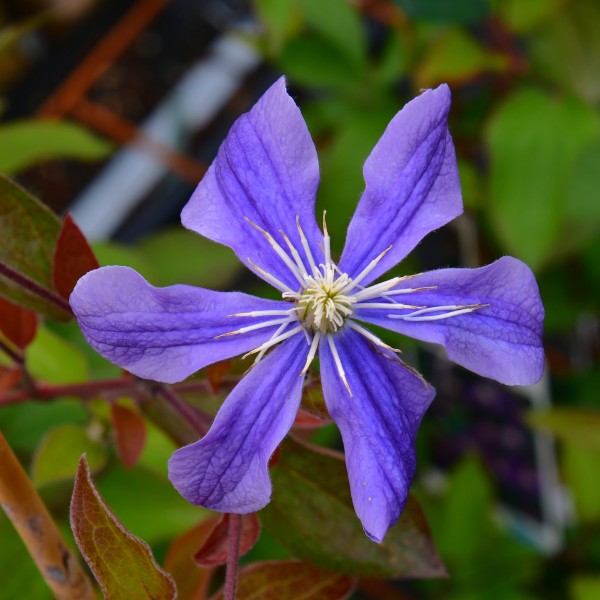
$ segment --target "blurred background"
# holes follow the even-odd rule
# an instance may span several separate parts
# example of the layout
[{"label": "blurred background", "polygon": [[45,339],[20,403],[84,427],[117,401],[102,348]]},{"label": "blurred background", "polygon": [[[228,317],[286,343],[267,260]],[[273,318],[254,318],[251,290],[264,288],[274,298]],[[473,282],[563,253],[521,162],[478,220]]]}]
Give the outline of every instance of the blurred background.
[{"label": "blurred background", "polygon": [[[403,274],[450,266],[477,267],[509,254],[526,261],[537,275],[546,311],[547,374],[537,387],[519,390],[500,386],[451,366],[438,351],[382,332],[439,390],[419,436],[419,460],[415,488],[450,576],[446,581],[362,584],[355,598],[552,599],[597,600],[600,596],[600,171],[600,0],[4,0],[0,5],[0,171],[11,176],[60,214],[70,212],[92,244],[101,264],[127,264],[137,269],[154,285],[185,283],[218,289],[236,289],[267,296],[270,292],[226,250],[181,228],[178,215],[232,125],[282,73],[287,75],[289,90],[301,108],[319,152],[322,175],[317,210],[327,209],[334,250],[341,251],[347,226],[363,187],[362,164],[393,115],[421,89],[448,82],[454,94],[449,126],[457,149],[466,214],[422,242],[397,271]],[[101,491],[125,525],[152,545],[158,557],[164,556],[170,539],[193,524],[199,513],[175,495],[163,474],[171,443],[151,428],[141,464],[128,474],[105,458],[97,427],[102,411],[67,399],[48,405],[21,404],[0,409],[0,427],[52,504],[69,492],[75,468],[63,438],[65,427],[79,427],[102,468]],[[76,326],[47,323],[28,350],[29,367],[47,381],[62,382],[114,374],[115,370],[84,347]],[[0,599],[50,597],[7,520],[0,516]],[[252,556],[270,559],[283,551],[265,534]],[[320,444],[339,445],[337,430],[327,426],[313,436]],[[152,500],[138,504],[136,485]]]}]

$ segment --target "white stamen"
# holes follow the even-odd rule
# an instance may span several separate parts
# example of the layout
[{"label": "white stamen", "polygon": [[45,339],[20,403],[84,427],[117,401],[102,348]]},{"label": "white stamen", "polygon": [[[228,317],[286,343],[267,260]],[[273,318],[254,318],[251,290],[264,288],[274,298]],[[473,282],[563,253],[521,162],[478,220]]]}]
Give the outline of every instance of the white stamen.
[{"label": "white stamen", "polygon": [[355,309],[391,309],[395,310],[408,309],[414,310],[427,308],[424,306],[409,305],[397,303],[392,303],[391,301],[386,303],[358,303],[354,305]]},{"label": "white stamen", "polygon": [[[458,305],[454,305],[434,307],[425,308],[406,315],[388,315],[388,318],[396,319],[400,319],[408,321],[431,321],[440,320],[464,314],[470,313],[476,310],[489,306],[489,304],[479,304],[475,305],[466,305],[462,306]],[[451,311],[438,315],[431,315],[427,313],[438,312],[440,311]]]},{"label": "white stamen", "polygon": [[278,289],[282,292],[286,292],[291,294],[295,294],[292,289],[275,277],[260,267],[253,263],[249,257],[247,257],[248,263],[257,271],[262,274],[265,279],[271,283],[274,287]]},{"label": "white stamen", "polygon": [[323,211],[323,233],[324,237],[323,248],[325,259],[325,264],[328,265],[331,263],[331,258],[330,237],[327,230],[326,221],[326,211]]},{"label": "white stamen", "polygon": [[336,367],[338,374],[342,380],[350,396],[353,397],[353,395],[345,375],[345,373],[336,347],[332,335],[327,335],[326,338],[328,342]]},{"label": "white stamen", "polygon": [[354,298],[358,301],[365,300],[381,296],[382,292],[384,292],[395,286],[402,278],[396,277],[391,279],[372,286],[366,288],[354,294]]},{"label": "white stamen", "polygon": [[304,281],[301,273],[298,268],[274,238],[270,234],[255,223],[251,221],[248,217],[244,217],[247,222],[263,234],[271,246],[294,275],[300,284],[303,285]]},{"label": "white stamen", "polygon": [[[276,338],[285,330],[289,323],[284,323],[279,327],[267,341],[270,341]],[[268,349],[269,348],[265,348],[258,353],[253,363],[253,366],[258,364]]]},{"label": "white stamen", "polygon": [[430,290],[437,289],[438,286],[425,286],[427,287],[411,288],[406,288],[395,290],[384,292],[380,296],[389,296],[405,294],[413,293],[417,292]]},{"label": "white stamen", "polygon": [[273,310],[253,311],[228,315],[230,317],[251,317],[268,316],[287,315],[291,314],[296,310],[293,308],[286,310]]},{"label": "white stamen", "polygon": [[269,340],[257,348],[243,355],[242,359],[243,359],[253,354],[261,352],[262,350],[266,350],[275,345],[285,340],[302,331],[303,329],[302,325],[298,325],[289,331]]},{"label": "white stamen", "polygon": [[303,262],[297,250],[293,245],[285,233],[281,229],[279,230],[287,244],[290,251],[297,265],[300,272],[304,278],[308,277],[309,275]]},{"label": "white stamen", "polygon": [[348,291],[352,289],[358,285],[377,265],[389,251],[394,246],[390,245],[387,249],[382,252],[374,259],[360,272],[358,276],[351,280],[352,287],[348,286]]},{"label": "white stamen", "polygon": [[301,377],[306,373],[310,365],[316,354],[321,336],[321,332],[317,331],[314,335],[312,340],[306,362],[304,367],[301,373]]},{"label": "white stamen", "polygon": [[359,325],[353,321],[348,321],[348,327],[350,327],[378,346],[400,354],[401,352],[400,350],[392,347],[387,344],[368,330]]},{"label": "white stamen", "polygon": [[212,339],[218,339],[223,337],[241,334],[256,330],[263,328],[281,324],[293,322],[294,318],[289,316],[285,318],[271,320],[260,323],[247,326],[241,328],[237,330],[221,334]]},{"label": "white stamen", "polygon": [[299,215],[296,215],[296,222],[300,237],[303,248],[313,274],[318,271],[313,257],[306,237],[301,227],[299,219]]}]

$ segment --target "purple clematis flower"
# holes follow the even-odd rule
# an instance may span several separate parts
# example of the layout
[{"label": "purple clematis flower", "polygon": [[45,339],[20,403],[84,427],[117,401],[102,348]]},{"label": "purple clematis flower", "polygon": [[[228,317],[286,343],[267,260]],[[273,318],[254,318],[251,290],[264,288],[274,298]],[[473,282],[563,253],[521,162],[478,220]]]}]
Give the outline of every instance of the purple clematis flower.
[{"label": "purple clematis flower", "polygon": [[275,302],[236,292],[217,292],[181,285],[155,289],[129,267],[107,267],[88,273],[78,283],[70,300],[86,339],[102,356],[141,377],[173,384],[207,365],[242,353],[256,354],[255,365],[225,400],[209,432],[200,441],[176,451],[169,462],[170,480],[188,501],[217,511],[243,513],[259,510],[269,502],[271,491],[267,462],[292,425],[300,403],[304,376],[318,352],[325,402],[342,435],[354,506],[368,536],[380,542],[403,510],[415,468],[415,442],[418,426],[436,392],[397,356],[396,352],[362,325],[367,322],[419,339],[444,345],[450,359],[477,373],[510,385],[535,383],[541,377],[544,359],[541,338],[544,313],[535,279],[526,264],[508,256],[479,269],[446,269],[373,283],[377,278],[402,260],[426,234],[458,216],[463,210],[454,147],[446,125],[451,93],[446,85],[422,93],[394,117],[364,165],[365,190],[348,230],[345,248],[338,263],[332,259],[326,225],[321,233],[314,218],[314,206],[319,177],[316,151],[299,110],[287,93],[283,78],[276,82],[249,112],[236,121],[208,171],[181,214],[184,226],[233,249],[254,273],[275,287],[283,297]]}]

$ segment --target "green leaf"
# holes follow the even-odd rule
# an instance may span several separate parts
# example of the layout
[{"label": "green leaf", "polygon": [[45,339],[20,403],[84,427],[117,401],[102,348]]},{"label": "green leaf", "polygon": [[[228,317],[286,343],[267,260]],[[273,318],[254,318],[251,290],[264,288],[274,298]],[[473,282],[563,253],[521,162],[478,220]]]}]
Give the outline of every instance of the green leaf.
[{"label": "green leaf", "polygon": [[101,587],[107,600],[168,600],[177,598],[175,584],[169,574],[162,570],[154,560],[150,547],[144,542],[127,531],[108,507],[96,490],[91,480],[89,471],[84,455],[80,461],[71,503],[71,523],[77,544]]},{"label": "green leaf", "polygon": [[530,425],[536,428],[550,433],[562,440],[600,452],[600,412],[581,408],[572,408],[559,407],[550,409],[533,411],[529,413],[527,419]]},{"label": "green leaf", "polygon": [[391,85],[402,78],[407,72],[409,65],[409,51],[407,42],[400,33],[392,29],[389,33],[376,68],[375,75],[377,81],[380,85],[385,86]]},{"label": "green leaf", "polygon": [[450,2],[447,0],[394,0],[397,5],[411,17],[418,20],[449,23],[470,24],[474,24],[484,19],[490,11],[490,0],[453,0]]},{"label": "green leaf", "polygon": [[447,563],[450,579],[444,582],[431,582],[430,587],[437,591],[430,596],[456,600],[481,598],[500,600],[527,597],[522,589],[531,579],[537,555],[533,550],[521,544],[499,528],[495,516],[495,501],[489,479],[482,464],[475,457],[466,457],[448,475],[447,486],[433,498],[420,493],[419,497],[423,499],[440,554]]},{"label": "green leaf", "polygon": [[137,247],[139,253],[147,263],[151,264],[155,279],[151,283],[161,286],[183,283],[215,289],[227,288],[237,276],[242,268],[242,264],[230,248],[216,243],[183,228],[167,230],[147,238]]},{"label": "green leaf", "polygon": [[344,461],[337,455],[289,440],[283,446],[278,464],[271,469],[274,491],[271,503],[259,513],[264,529],[276,540],[298,557],[333,570],[358,576],[431,578],[444,576],[445,571],[436,551],[418,502],[411,495],[399,523],[389,531],[383,543],[377,545],[367,538],[353,508]]},{"label": "green leaf", "polygon": [[294,18],[298,16],[298,4],[297,0],[254,0],[255,9],[259,19],[265,28],[267,34],[269,45],[269,49],[272,54],[278,54],[282,48],[291,31]]},{"label": "green leaf", "polygon": [[366,62],[366,41],[362,23],[358,14],[346,0],[301,0],[303,14],[309,26],[332,43],[349,58],[357,67],[362,68]]},{"label": "green leaf", "polygon": [[600,173],[600,140],[585,148],[585,150],[578,158],[567,182],[566,193],[566,215],[567,223],[573,233],[567,241],[569,249],[577,250],[595,238],[600,228],[600,203],[598,199],[598,173]]},{"label": "green leaf", "polygon": [[359,73],[355,67],[337,47],[327,40],[314,36],[308,36],[293,40],[287,44],[278,61],[282,71],[294,82],[309,87],[319,87],[328,89],[347,90],[352,90],[356,85]]},{"label": "green leaf", "polygon": [[336,218],[328,220],[328,225],[334,250],[341,251],[347,227],[364,187],[363,164],[399,106],[384,104],[353,112],[345,121],[338,124],[337,130],[326,150],[320,154],[321,172],[321,183],[318,193],[318,202],[317,215],[325,208]]},{"label": "green leaf", "polygon": [[99,442],[91,439],[87,429],[77,425],[62,425],[50,431],[38,448],[34,456],[31,469],[33,482],[39,486],[49,483],[74,478],[80,458],[83,453],[86,453],[91,470],[99,470],[106,464],[107,456],[105,449]]},{"label": "green leaf", "polygon": [[91,245],[94,253],[101,266],[117,265],[128,266],[134,269],[149,279],[155,279],[157,276],[154,271],[153,266],[143,255],[139,249],[139,246],[134,247],[121,244],[114,242],[93,242]]},{"label": "green leaf", "polygon": [[73,346],[45,327],[39,327],[35,338],[26,350],[26,360],[31,373],[36,378],[54,384],[70,383],[86,381],[88,377],[88,370],[86,361],[82,354]]},{"label": "green leaf", "polygon": [[2,584],[2,600],[21,600],[25,599],[46,600],[51,600],[53,597],[48,587],[19,536],[10,522],[4,515],[4,511],[0,510],[0,562],[0,580]]},{"label": "green leaf", "polygon": [[[353,577],[332,572],[308,563],[297,561],[273,561],[256,563],[243,568],[239,573],[238,585],[236,597],[239,600],[255,600],[259,597],[265,600],[274,599],[297,600],[343,600],[349,598],[356,585],[356,581]],[[223,600],[223,591],[216,595],[215,600]]]},{"label": "green leaf", "polygon": [[491,203],[489,208],[494,229],[507,250],[529,263],[534,268],[539,268],[557,249],[565,215],[565,186],[577,156],[599,136],[600,128],[598,116],[588,107],[575,99],[555,100],[537,89],[521,89],[512,95],[493,116],[486,133],[486,140],[491,159],[490,190]]},{"label": "green leaf", "polygon": [[32,402],[26,402],[8,406],[0,407],[0,421],[2,425],[2,432],[13,449],[20,454],[31,454],[38,446],[44,437],[52,428],[66,424],[85,424],[89,418],[80,400],[57,400],[48,403]]},{"label": "green leaf", "polygon": [[563,472],[568,485],[573,494],[578,519],[585,523],[600,521],[600,503],[598,499],[600,495],[600,462],[597,448],[591,449],[576,443],[571,442],[563,444],[562,463]]},{"label": "green leaf", "polygon": [[569,596],[572,600],[597,600],[600,596],[600,577],[591,575],[589,576],[583,576],[579,575],[574,577],[571,581],[569,587],[571,592]]},{"label": "green leaf", "polygon": [[578,0],[571,2],[563,3],[563,9],[555,13],[549,22],[529,39],[530,52],[533,68],[562,89],[575,93],[588,102],[595,104],[600,100],[600,79],[597,74],[600,70],[600,37],[597,33],[600,29],[600,6],[596,0]]},{"label": "green leaf", "polygon": [[206,510],[188,503],[175,490],[165,475],[161,476],[155,471],[150,471],[140,466],[126,470],[118,464],[99,480],[98,486],[109,505],[116,512],[126,528],[152,545],[172,538],[196,523],[208,514]]},{"label": "green leaf", "polygon": [[0,171],[9,174],[15,174],[42,161],[60,158],[86,160],[98,160],[107,156],[113,150],[113,145],[104,139],[100,138],[81,125],[67,121],[43,120],[32,120],[13,122],[0,126]]},{"label": "green leaf", "polygon": [[443,500],[443,506],[437,522],[439,526],[435,528],[436,544],[442,556],[449,559],[467,562],[474,559],[484,544],[487,528],[489,528],[490,509],[492,501],[492,490],[480,463],[471,457],[461,463],[453,472]]},{"label": "green leaf", "polygon": [[428,47],[425,54],[414,73],[417,87],[433,87],[443,82],[459,84],[487,71],[501,71],[507,67],[507,59],[502,55],[489,51],[464,30],[459,28],[452,28],[445,32]]},{"label": "green leaf", "polygon": [[511,31],[521,34],[529,32],[554,13],[564,4],[564,0],[528,0],[525,2],[522,0],[500,0],[497,4],[497,13]]},{"label": "green leaf", "polygon": [[[0,294],[22,306],[60,320],[71,318],[66,303],[53,291],[52,274],[53,252],[60,229],[60,221],[50,210],[14,182],[0,175],[0,258]],[[43,297],[6,276],[7,271],[15,273],[17,277],[44,291],[47,296],[56,297],[58,304]],[[65,305],[64,310],[59,307]]]}]

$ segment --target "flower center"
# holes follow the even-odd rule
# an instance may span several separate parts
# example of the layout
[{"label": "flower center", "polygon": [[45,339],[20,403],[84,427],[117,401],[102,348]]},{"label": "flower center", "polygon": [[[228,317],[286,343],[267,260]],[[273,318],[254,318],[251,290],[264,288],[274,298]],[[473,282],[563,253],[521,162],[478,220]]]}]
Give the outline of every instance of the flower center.
[{"label": "flower center", "polygon": [[323,273],[315,272],[313,276],[305,277],[305,286],[296,302],[296,308],[298,317],[312,332],[333,333],[340,329],[344,324],[346,320],[352,313],[352,306],[355,301],[354,297],[343,293],[352,281],[347,274],[342,274],[336,280],[333,265],[330,263],[322,266]]}]

